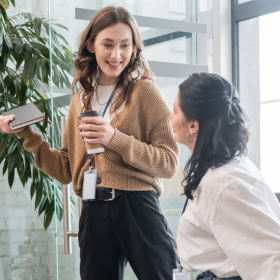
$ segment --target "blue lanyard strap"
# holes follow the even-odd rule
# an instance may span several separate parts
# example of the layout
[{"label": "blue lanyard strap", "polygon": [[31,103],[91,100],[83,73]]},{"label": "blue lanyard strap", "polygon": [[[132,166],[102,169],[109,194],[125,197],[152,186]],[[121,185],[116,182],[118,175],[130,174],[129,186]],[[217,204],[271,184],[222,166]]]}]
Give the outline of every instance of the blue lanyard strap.
[{"label": "blue lanyard strap", "polygon": [[108,108],[112,98],[112,93],[109,99],[103,112],[103,116],[104,116],[107,110],[107,108]]},{"label": "blue lanyard strap", "polygon": [[183,209],[182,214],[185,212],[188,202],[189,198],[187,196]]},{"label": "blue lanyard strap", "polygon": [[[104,116],[111,102],[112,97],[113,93],[112,93],[109,99],[103,112],[103,116]],[[90,170],[91,170],[90,166],[91,168],[91,154],[88,154],[89,161],[88,164]],[[84,137],[82,136],[83,141],[84,141]],[[81,132],[82,132],[81,128],[80,131]]]}]

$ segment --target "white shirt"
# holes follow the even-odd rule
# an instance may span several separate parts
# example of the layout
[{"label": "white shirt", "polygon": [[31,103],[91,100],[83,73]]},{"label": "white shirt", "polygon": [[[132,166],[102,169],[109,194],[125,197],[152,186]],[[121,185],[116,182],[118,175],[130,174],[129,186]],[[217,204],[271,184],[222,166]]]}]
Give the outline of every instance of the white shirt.
[{"label": "white shirt", "polygon": [[185,212],[180,219],[177,238],[179,256],[183,267],[190,271],[194,270],[203,271],[210,270],[219,277],[228,277],[240,275],[243,280],[265,280],[280,279],[280,205],[275,195],[264,182],[263,178],[260,172],[249,159],[239,159],[233,159],[230,163],[213,170],[209,169],[194,193],[194,199],[189,201]]},{"label": "white shirt", "polygon": [[[96,90],[97,94],[94,93],[92,97],[91,102],[92,111],[100,110],[102,114],[110,97],[112,93],[115,88],[116,84],[113,85],[106,86],[102,86],[98,85]],[[121,107],[120,107],[112,114],[110,114],[110,112],[111,106],[113,102],[117,97],[120,93],[120,89],[119,91],[118,89],[114,97],[114,100],[111,100],[111,102],[105,114],[104,119],[108,121],[109,122],[114,119],[114,117],[118,114],[124,109],[125,105],[124,103]],[[83,108],[83,103],[82,96],[83,92],[81,92],[80,97],[81,105]]]}]

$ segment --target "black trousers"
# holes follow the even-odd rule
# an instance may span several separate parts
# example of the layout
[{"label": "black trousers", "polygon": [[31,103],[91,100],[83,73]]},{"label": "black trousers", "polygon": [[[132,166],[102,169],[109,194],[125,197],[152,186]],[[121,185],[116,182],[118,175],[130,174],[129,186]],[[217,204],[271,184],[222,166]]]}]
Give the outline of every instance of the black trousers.
[{"label": "black trousers", "polygon": [[135,274],[139,280],[172,280],[172,270],[178,266],[178,260],[175,241],[160,208],[159,201],[154,191],[136,191],[126,193],[116,198],[112,201],[108,201],[90,202],[84,203],[80,220],[79,229],[79,241],[81,262],[80,267],[81,280],[122,280],[127,262],[129,262]]}]

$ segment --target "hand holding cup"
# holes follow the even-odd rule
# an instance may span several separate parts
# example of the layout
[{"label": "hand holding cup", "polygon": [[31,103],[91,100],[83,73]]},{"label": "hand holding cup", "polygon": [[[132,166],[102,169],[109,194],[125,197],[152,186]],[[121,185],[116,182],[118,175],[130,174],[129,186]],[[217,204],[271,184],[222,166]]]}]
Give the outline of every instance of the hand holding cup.
[{"label": "hand holding cup", "polygon": [[101,114],[100,111],[92,111],[95,112],[99,112],[94,114],[91,112],[85,112],[87,113],[91,113],[96,116],[85,116],[81,115],[79,118],[83,122],[77,127],[83,132],[80,132],[81,137],[83,137],[85,142],[88,153],[99,153],[105,151],[104,147],[108,146],[111,142],[115,134],[115,130],[107,121],[103,119],[103,114]]}]

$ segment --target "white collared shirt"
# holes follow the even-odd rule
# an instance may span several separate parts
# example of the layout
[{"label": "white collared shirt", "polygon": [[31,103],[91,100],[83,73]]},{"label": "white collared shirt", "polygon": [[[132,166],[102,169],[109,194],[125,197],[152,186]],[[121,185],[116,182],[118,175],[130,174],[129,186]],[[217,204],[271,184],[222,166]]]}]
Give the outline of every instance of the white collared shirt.
[{"label": "white collared shirt", "polygon": [[180,219],[177,238],[179,256],[182,266],[189,271],[197,270],[204,271],[210,270],[219,277],[228,277],[240,275],[243,280],[265,280],[280,279],[280,205],[275,195],[265,183],[260,172],[248,158],[244,159],[237,158],[225,165],[213,170],[209,169],[201,181],[194,194],[194,199],[189,201],[185,212]]}]

